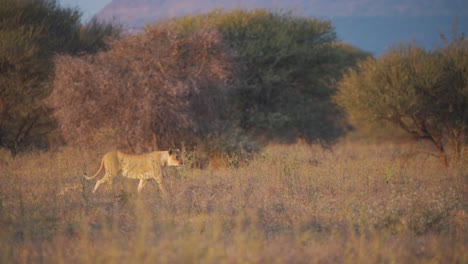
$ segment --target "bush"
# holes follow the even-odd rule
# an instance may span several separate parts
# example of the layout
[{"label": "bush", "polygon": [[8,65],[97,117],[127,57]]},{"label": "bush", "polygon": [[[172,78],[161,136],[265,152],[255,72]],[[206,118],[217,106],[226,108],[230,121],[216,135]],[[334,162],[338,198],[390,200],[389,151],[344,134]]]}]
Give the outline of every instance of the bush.
[{"label": "bush", "polygon": [[57,56],[54,89],[48,101],[50,106],[55,109],[55,115],[60,122],[60,126],[67,141],[73,144],[85,143],[95,136],[97,132],[104,133],[104,137],[109,140],[109,145],[125,146],[134,151],[163,148],[180,145],[184,141],[188,144],[193,143],[193,136],[202,135],[208,131],[219,131],[226,98],[227,81],[231,76],[231,60],[221,36],[215,30],[203,29],[187,34],[183,34],[174,30],[169,23],[146,28],[145,34],[128,36],[112,42],[109,51],[82,57]]}]

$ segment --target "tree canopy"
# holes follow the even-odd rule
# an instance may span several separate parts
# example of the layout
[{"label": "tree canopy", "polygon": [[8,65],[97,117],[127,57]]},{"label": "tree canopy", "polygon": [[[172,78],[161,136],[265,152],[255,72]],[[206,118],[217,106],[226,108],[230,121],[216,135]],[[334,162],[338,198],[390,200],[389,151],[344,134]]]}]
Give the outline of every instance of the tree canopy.
[{"label": "tree canopy", "polygon": [[358,64],[358,68],[349,71],[339,84],[339,91],[336,97],[337,102],[346,110],[352,119],[362,119],[370,121],[384,121],[398,126],[413,136],[418,139],[428,139],[440,152],[445,163],[447,163],[447,146],[454,150],[455,156],[459,156],[467,140],[468,118],[468,41],[462,36],[455,35],[451,42],[445,41],[445,45],[433,51],[428,51],[414,43],[395,47],[378,59],[370,58]]},{"label": "tree canopy", "polygon": [[288,140],[302,138],[308,141],[332,142],[345,131],[341,121],[341,112],[332,101],[331,97],[336,91],[335,80],[340,78],[343,70],[369,55],[353,47],[339,42],[338,43],[332,22],[313,18],[295,16],[291,13],[275,13],[261,9],[250,11],[240,9],[229,12],[218,10],[204,15],[188,16],[173,20],[182,31],[190,31],[200,27],[209,25],[219,30],[227,42],[236,52],[234,56],[237,62],[242,65],[239,87],[232,92],[233,114],[232,118],[245,130],[279,140]]}]

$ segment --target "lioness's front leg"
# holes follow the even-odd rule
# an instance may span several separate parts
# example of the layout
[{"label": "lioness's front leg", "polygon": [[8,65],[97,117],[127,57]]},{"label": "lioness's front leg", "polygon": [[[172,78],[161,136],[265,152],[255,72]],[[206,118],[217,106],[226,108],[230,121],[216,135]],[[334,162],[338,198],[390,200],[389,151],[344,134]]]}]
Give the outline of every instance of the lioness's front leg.
[{"label": "lioness's front leg", "polygon": [[159,188],[163,194],[163,195],[167,195],[167,192],[164,187],[162,181],[162,174],[161,176],[157,177],[159,176],[154,176],[154,178],[156,181],[159,187]]},{"label": "lioness's front leg", "polygon": [[140,179],[140,181],[138,187],[138,192],[140,193],[143,188],[149,180],[147,179]]}]

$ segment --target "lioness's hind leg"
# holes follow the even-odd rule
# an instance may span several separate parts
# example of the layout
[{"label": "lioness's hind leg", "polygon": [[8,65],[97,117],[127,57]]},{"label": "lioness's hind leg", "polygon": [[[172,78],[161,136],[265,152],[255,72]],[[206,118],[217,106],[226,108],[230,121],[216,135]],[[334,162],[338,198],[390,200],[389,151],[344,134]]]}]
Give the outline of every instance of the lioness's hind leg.
[{"label": "lioness's hind leg", "polygon": [[103,178],[97,181],[95,186],[93,190],[93,193],[95,193],[101,184],[108,182],[112,179],[113,176],[111,174],[107,173],[106,173]]},{"label": "lioness's hind leg", "polygon": [[101,179],[97,181],[95,186],[93,190],[93,194],[94,193],[96,192],[98,188],[101,184],[106,182],[105,178]]},{"label": "lioness's hind leg", "polygon": [[141,191],[146,184],[149,180],[147,179],[140,179],[140,181],[138,187],[138,192],[142,192]]}]

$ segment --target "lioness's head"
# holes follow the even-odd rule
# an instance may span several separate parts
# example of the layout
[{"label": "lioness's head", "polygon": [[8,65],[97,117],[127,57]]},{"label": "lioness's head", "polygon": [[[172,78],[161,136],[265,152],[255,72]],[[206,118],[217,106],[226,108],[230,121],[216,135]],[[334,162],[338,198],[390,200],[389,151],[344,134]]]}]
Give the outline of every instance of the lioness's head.
[{"label": "lioness's head", "polygon": [[175,166],[177,167],[182,165],[183,163],[182,159],[181,158],[181,154],[179,149],[169,149],[168,154],[169,152],[169,155],[167,163],[168,166]]}]

